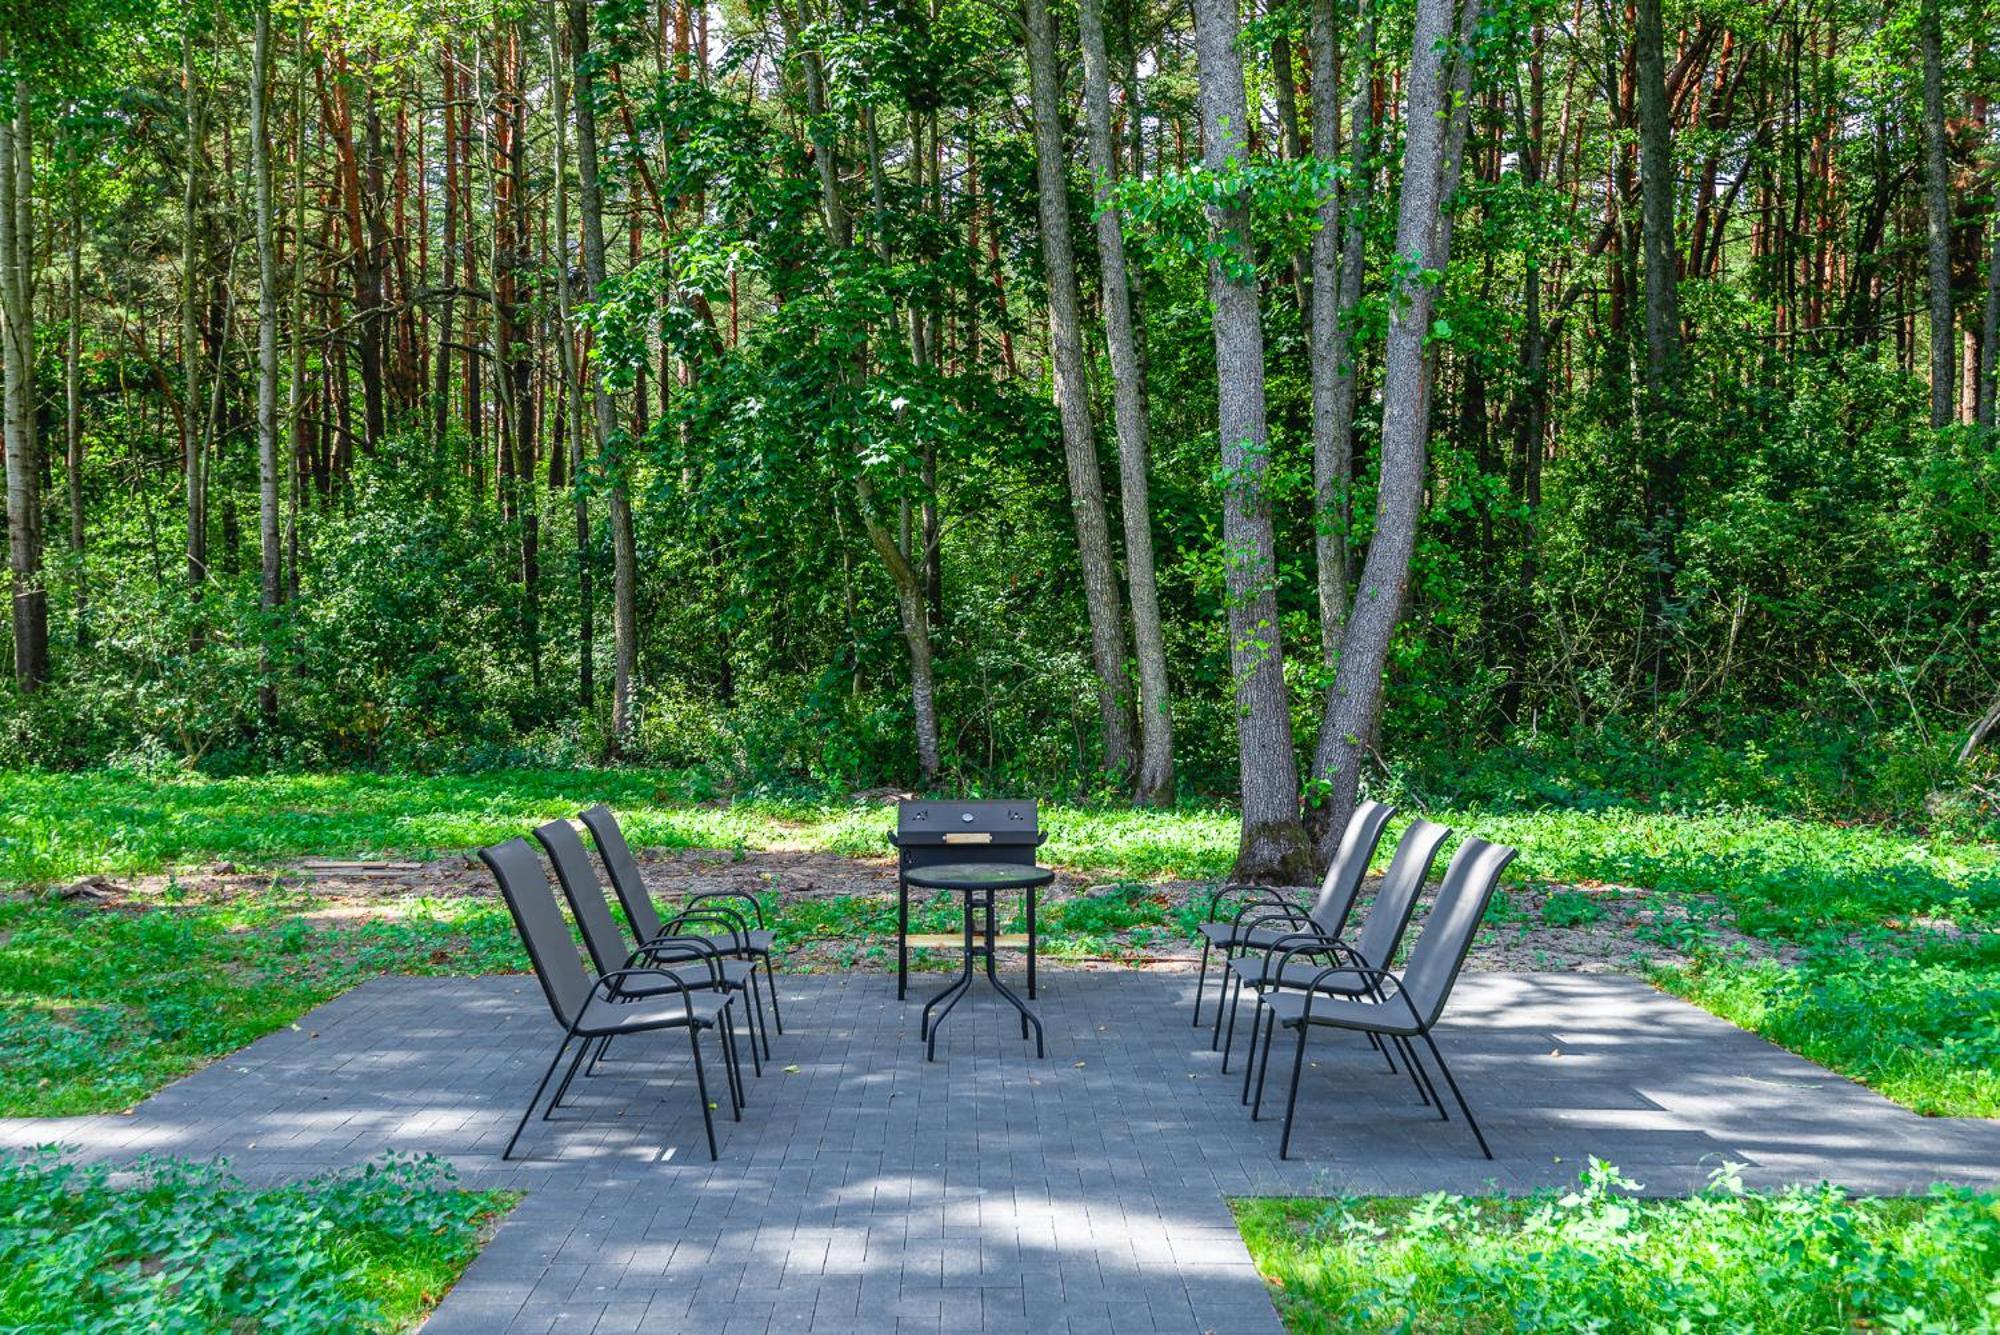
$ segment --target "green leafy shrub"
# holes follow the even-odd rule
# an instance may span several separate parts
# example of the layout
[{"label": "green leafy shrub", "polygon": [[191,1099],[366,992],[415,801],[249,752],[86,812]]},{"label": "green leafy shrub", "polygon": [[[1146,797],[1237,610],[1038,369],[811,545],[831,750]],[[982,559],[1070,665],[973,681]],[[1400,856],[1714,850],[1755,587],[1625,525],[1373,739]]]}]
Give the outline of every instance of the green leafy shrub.
[{"label": "green leafy shrub", "polygon": [[133,1181],[113,1188],[105,1165],[80,1166],[51,1151],[28,1157],[0,1156],[0,1329],[123,1331],[254,1329],[333,1333],[406,1330],[439,1301],[478,1249],[485,1224],[513,1204],[510,1194],[455,1191],[451,1168],[439,1159],[390,1156],[360,1169],[268,1191],[249,1189],[219,1166],[164,1159],[140,1160]]},{"label": "green leafy shrub", "polygon": [[1618,1170],[1594,1158],[1573,1191],[1521,1199],[1430,1194],[1417,1199],[1245,1200],[1234,1203],[1238,1225],[1293,1335],[1421,1331],[1603,1332],[1728,1331],[1752,1335],[1834,1335],[1873,1328],[1909,1332],[1991,1331],[2000,1315],[2000,1198],[1944,1186],[1916,1198],[1855,1198],[1834,1185],[1796,1186],[1771,1194],[1744,1191],[1733,1169],[1718,1170],[1703,1193],[1681,1199],[1642,1199]]}]

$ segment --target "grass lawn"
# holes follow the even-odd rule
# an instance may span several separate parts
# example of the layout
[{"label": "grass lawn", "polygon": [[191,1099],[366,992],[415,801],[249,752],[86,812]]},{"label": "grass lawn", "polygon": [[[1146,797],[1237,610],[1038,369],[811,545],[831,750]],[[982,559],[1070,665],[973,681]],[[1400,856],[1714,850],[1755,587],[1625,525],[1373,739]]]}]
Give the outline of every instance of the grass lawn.
[{"label": "grass lawn", "polygon": [[276,1330],[337,1333],[411,1330],[439,1303],[516,1196],[455,1190],[448,1170],[439,1161],[391,1158],[359,1170],[274,1189],[252,1190],[215,1166],[156,1160],[141,1165],[133,1180],[113,1185],[102,1167],[80,1167],[52,1155],[0,1159],[0,1331]]},{"label": "grass lawn", "polygon": [[[1780,817],[1740,808],[1679,812],[1599,805],[1587,810],[1429,809],[1431,817],[1521,848],[1510,879],[1644,887],[1731,915],[1740,928],[1801,950],[1797,968],[1744,960],[1706,942],[1700,916],[1659,928],[1694,964],[1657,976],[1664,986],[1926,1113],[2000,1116],[2000,845]],[[22,899],[0,902],[0,1114],[56,1114],[124,1107],[166,1082],[283,1024],[355,982],[382,972],[473,973],[524,967],[505,911],[495,900],[439,900],[399,918],[332,925],[301,920],[299,898],[278,893],[236,904],[178,903],[171,889],[154,911],[96,910]],[[417,777],[351,773],[223,779],[17,772],[0,775],[0,888],[57,883],[88,874],[135,874],[226,859],[249,867],[301,856],[417,855],[469,849],[603,799],[617,807],[635,846],[801,849],[879,855],[889,815],[880,804],[775,799],[707,800],[684,774],[623,770],[499,772],[474,776]],[[1135,885],[1150,879],[1220,877],[1235,854],[1235,817],[1217,807],[1156,811],[1045,806],[1046,860],[1134,885],[1054,907],[1045,919],[1051,956],[1088,949],[1097,933],[1136,927],[1187,935],[1190,910]],[[865,940],[889,929],[880,901],[838,897],[788,903],[775,919],[783,939]],[[951,907],[940,901],[921,930],[950,930]]]},{"label": "grass lawn", "polygon": [[1289,1330],[1296,1335],[1372,1332],[1601,1332],[1726,1331],[1775,1335],[1842,1335],[1855,1330],[1990,1332],[2000,1320],[2000,1197],[1938,1187],[1925,1198],[1853,1198],[1833,1186],[1796,1187],[1774,1194],[1743,1192],[1724,1171],[1706,1192],[1687,1198],[1637,1200],[1614,1168],[1594,1162],[1574,1191],[1525,1199],[1432,1195],[1414,1199],[1253,1199],[1234,1202],[1237,1222]]}]

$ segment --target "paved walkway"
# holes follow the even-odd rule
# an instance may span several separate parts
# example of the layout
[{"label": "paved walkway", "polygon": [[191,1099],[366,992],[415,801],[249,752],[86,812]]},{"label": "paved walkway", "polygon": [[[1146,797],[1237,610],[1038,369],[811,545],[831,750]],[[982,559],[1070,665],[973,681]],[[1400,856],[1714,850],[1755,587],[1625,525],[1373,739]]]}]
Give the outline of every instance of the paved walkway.
[{"label": "paved walkway", "polygon": [[1143,1331],[1278,1332],[1277,1318],[1230,1219],[1228,1196],[1528,1189],[1571,1181],[1588,1154],[1607,1157],[1655,1192],[1688,1191],[1724,1160],[1742,1163],[1752,1185],[1827,1178],[1867,1191],[1919,1190],[1934,1181],[2000,1184],[2000,1122],[1924,1119],[1633,979],[1591,975],[1467,975],[1440,1036],[1498,1156],[1482,1160],[1461,1123],[1439,1124],[1359,1040],[1315,1039],[1292,1161],[1278,1162],[1276,1121],[1253,1125],[1189,1016],[1190,979],[1168,975],[1045,973],[1039,1009],[1048,1027],[1049,1059],[1037,1062],[983,984],[956,1010],[928,1067],[916,1035],[919,999],[897,1004],[890,979],[861,975],[784,978],[787,1026],[739,1124],[721,1123],[721,1163],[708,1163],[684,1047],[628,1040],[551,1122],[532,1122],[517,1163],[497,1155],[554,1039],[538,986],[528,977],[375,980],[151,1099],[130,1116],[0,1121],[0,1146],[65,1141],[89,1157],[224,1154],[250,1180],[288,1178],[364,1161],[390,1148],[448,1155],[471,1187],[516,1187],[529,1193],[430,1323],[432,1331]]}]

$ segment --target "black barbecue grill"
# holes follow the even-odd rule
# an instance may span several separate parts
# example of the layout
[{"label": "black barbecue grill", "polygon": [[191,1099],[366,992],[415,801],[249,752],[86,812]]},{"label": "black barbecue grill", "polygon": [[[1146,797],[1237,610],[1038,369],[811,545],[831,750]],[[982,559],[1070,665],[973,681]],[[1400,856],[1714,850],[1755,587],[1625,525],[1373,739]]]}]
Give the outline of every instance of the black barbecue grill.
[{"label": "black barbecue grill", "polygon": [[[960,945],[960,934],[912,936],[909,931],[909,885],[906,877],[911,870],[948,864],[992,864],[1034,867],[1038,849],[1048,836],[1038,828],[1037,804],[1034,800],[958,801],[913,800],[898,802],[897,827],[886,836],[899,853],[898,880],[897,972],[899,1000],[907,994],[908,954],[911,945],[948,948]],[[1026,935],[996,937],[996,945],[1026,951],[1028,997],[1034,998],[1036,987],[1036,889],[1030,886],[1025,889]]]}]

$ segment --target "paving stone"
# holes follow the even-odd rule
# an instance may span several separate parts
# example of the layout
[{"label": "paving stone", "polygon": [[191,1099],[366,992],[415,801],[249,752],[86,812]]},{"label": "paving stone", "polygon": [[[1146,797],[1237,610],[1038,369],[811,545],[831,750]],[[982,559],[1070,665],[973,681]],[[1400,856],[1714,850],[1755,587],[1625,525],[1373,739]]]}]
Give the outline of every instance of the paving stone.
[{"label": "paving stone", "polygon": [[145,1153],[224,1157],[251,1182],[287,1181],[364,1162],[389,1149],[445,1156],[469,1186],[527,1193],[427,1328],[438,1332],[537,1331],[1079,1332],[1176,1331],[1272,1335],[1281,1328],[1227,1210],[1229,1196],[1511,1191],[1566,1185],[1594,1153],[1661,1195],[1692,1190],[1727,1161],[1754,1187],[1825,1178],[1866,1192],[1916,1192],[1937,1181],[2000,1185],[2000,1122],[1923,1118],[1631,978],[1582,974],[1466,976],[1438,1038],[1497,1155],[1484,1160],[1456,1112],[1443,1123],[1364,1041],[1326,1032],[1311,1036],[1292,1160],[1276,1158],[1292,1053],[1276,1044],[1260,1122],[1242,1106],[1242,1031],[1229,1073],[1190,1020],[1191,981],[1161,974],[1045,974],[1039,1008],[1049,1027],[1049,1058],[1038,1062],[991,998],[975,991],[942,1032],[937,1063],[923,1062],[915,1012],[883,977],[826,975],[784,980],[786,1023],[763,1079],[749,1077],[743,1121],[719,1120],[720,1162],[709,1162],[685,1046],[626,1038],[550,1120],[531,1120],[516,1163],[497,1157],[556,1037],[532,979],[376,979],[153,1097],[128,1117],[0,1120],[0,1149],[63,1141],[82,1159],[121,1164]]}]

